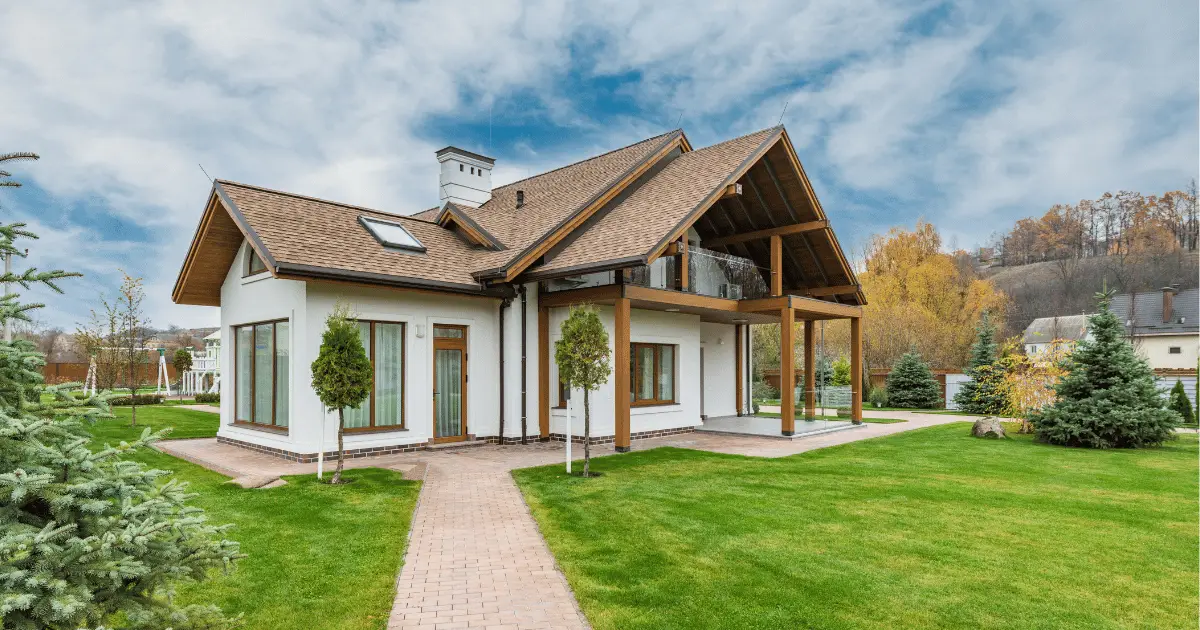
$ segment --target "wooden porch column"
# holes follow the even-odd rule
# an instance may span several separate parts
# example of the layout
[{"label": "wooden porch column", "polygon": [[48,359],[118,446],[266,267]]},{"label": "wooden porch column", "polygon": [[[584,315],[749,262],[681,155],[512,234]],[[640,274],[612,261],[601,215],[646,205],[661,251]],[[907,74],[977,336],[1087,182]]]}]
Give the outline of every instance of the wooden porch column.
[{"label": "wooden porch column", "polygon": [[783,292],[782,288],[783,284],[782,261],[782,240],[780,235],[771,235],[770,240],[771,287],[771,296],[781,296]]},{"label": "wooden porch column", "polygon": [[794,312],[790,305],[781,309],[781,351],[780,355],[781,391],[781,431],[784,436],[794,435],[795,421],[795,399],[794,395],[795,383],[794,354]]},{"label": "wooden porch column", "polygon": [[630,332],[630,298],[622,297],[614,300],[614,364],[615,435],[614,440],[615,451],[629,452],[631,439],[630,434],[630,353],[631,349]]},{"label": "wooden porch column", "polygon": [[805,419],[810,419],[816,416],[815,393],[815,320],[806,320],[804,324],[804,361]]},{"label": "wooden porch column", "polygon": [[539,440],[548,440],[550,436],[550,392],[551,388],[549,362],[549,308],[538,306],[538,398],[539,420]]},{"label": "wooden porch column", "polygon": [[690,280],[689,275],[689,255],[687,235],[685,234],[680,243],[679,271],[680,285],[680,290],[688,293]]},{"label": "wooden porch column", "polygon": [[743,373],[743,354],[742,350],[743,334],[742,325],[734,324],[735,342],[734,348],[735,352],[735,395],[736,415],[740,417],[743,412],[743,386],[744,382]]},{"label": "wooden porch column", "polygon": [[850,320],[850,336],[851,356],[850,360],[851,382],[851,419],[854,424],[861,424],[862,420],[862,330],[860,317],[855,317]]}]

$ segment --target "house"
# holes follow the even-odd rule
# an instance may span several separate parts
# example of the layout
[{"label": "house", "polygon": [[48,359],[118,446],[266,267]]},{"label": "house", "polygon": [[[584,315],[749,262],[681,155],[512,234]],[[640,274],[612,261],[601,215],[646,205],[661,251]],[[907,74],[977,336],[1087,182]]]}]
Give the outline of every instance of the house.
[{"label": "house", "polygon": [[[592,439],[626,451],[634,438],[690,431],[709,418],[749,414],[750,325],[802,320],[810,367],[815,320],[851,319],[853,375],[860,374],[863,293],[783,127],[779,126],[696,150],[680,129],[504,186],[492,187],[493,158],[450,146],[438,151],[440,206],[407,216],[406,209],[371,209],[223,180],[215,181],[172,294],[176,303],[220,307],[223,379],[219,441],[308,462],[336,444],[337,414],[324,410],[311,386],[310,364],[317,355],[326,317],[339,301],[351,305],[374,368],[373,393],[363,405],[346,413],[346,449],[356,456],[412,450],[449,442],[565,439],[564,397],[552,356],[560,325],[573,305],[596,304],[613,346],[613,375],[592,398]],[[796,410],[789,399],[778,422],[781,435],[794,434]],[[793,366],[793,326],[787,325],[782,339],[783,365]],[[861,394],[854,395],[853,417],[861,418]],[[794,368],[781,375],[785,386],[795,382]],[[574,417],[571,435],[581,434],[582,418]],[[805,412],[813,413],[812,392],[806,393]]]},{"label": "house", "polygon": [[1155,373],[1160,388],[1171,388],[1177,381],[1182,381],[1190,397],[1195,403],[1198,357],[1200,350],[1200,290],[1195,288],[1183,290],[1168,286],[1157,291],[1117,295],[1111,300],[1110,309],[1123,322],[1137,352],[1149,362]]},{"label": "house", "polygon": [[1022,343],[1026,355],[1033,356],[1049,349],[1052,344],[1057,343],[1072,346],[1079,341],[1090,337],[1087,327],[1089,314],[1072,315],[1037,318],[1030,323],[1025,330],[1022,337]]}]

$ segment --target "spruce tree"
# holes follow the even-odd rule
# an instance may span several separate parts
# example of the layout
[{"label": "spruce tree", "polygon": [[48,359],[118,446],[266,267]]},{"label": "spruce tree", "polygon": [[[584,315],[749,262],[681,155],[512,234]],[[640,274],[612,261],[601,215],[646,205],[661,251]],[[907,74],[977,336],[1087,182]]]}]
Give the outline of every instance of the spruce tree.
[{"label": "spruce tree", "polygon": [[940,386],[929,367],[914,349],[897,360],[887,378],[887,389],[889,404],[895,407],[921,409],[931,409],[940,406],[941,402]]},{"label": "spruce tree", "polygon": [[995,338],[995,328],[985,310],[978,326],[976,339],[971,348],[971,354],[965,373],[969,378],[955,395],[954,401],[959,409],[966,412],[990,415],[1003,414],[1007,407],[1007,398],[1004,392],[1003,383],[1005,375],[1005,364],[997,360],[998,347]]},{"label": "spruce tree", "polygon": [[1099,294],[1100,311],[1088,319],[1090,338],[1079,342],[1067,360],[1068,373],[1055,386],[1057,401],[1029,417],[1038,439],[1052,444],[1098,448],[1131,448],[1156,445],[1174,437],[1173,430],[1181,420],[1176,412],[1164,408],[1164,400],[1155,383],[1154,375],[1146,360],[1138,356],[1124,334],[1124,326],[1109,309],[1109,294]]},{"label": "spruce tree", "polygon": [[[235,627],[214,606],[181,606],[172,601],[173,586],[181,582],[207,579],[213,568],[229,568],[239,555],[237,544],[223,539],[225,528],[207,524],[202,510],[190,505],[187,484],[173,479],[167,471],[149,469],[126,457],[164,435],[146,429],[135,442],[95,447],[85,426],[99,417],[112,417],[103,398],[79,400],[70,394],[78,384],[45,388],[40,374],[45,358],[26,340],[0,341],[0,624],[3,628],[64,630],[95,627],[201,629]],[[56,281],[79,274],[31,269],[2,275],[0,282],[15,282],[26,288],[36,284],[61,292]],[[16,294],[0,297],[0,320],[28,320],[27,312],[42,305],[18,303]],[[0,226],[0,253],[14,253],[13,239],[32,236],[19,224]],[[31,390],[39,394],[29,399],[21,394]]]},{"label": "spruce tree", "polygon": [[1195,422],[1195,418],[1190,400],[1188,397],[1182,381],[1177,380],[1169,395],[1168,408],[1180,415],[1184,422]]}]

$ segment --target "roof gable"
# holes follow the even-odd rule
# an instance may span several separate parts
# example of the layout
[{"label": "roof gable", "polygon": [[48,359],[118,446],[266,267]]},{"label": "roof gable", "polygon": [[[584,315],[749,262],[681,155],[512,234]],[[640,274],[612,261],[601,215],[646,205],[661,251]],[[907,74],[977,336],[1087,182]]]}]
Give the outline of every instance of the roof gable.
[{"label": "roof gable", "polygon": [[[657,161],[674,149],[690,150],[685,137],[677,130],[577,163],[495,189],[490,200],[478,208],[464,209],[465,214],[504,243],[510,249],[489,255],[478,273],[481,278],[511,280],[578,226],[607,201],[618,194]],[[521,208],[516,207],[516,191],[523,191],[524,202]]]},{"label": "roof gable", "polygon": [[[762,269],[771,268],[767,237],[739,240],[726,238],[732,234],[752,235],[784,226],[803,227],[783,236],[785,292],[862,305],[866,302],[857,280],[795,154],[785,130],[777,126],[679,156],[572,241],[548,263],[530,272],[530,277],[550,277],[637,263],[648,264],[666,252],[668,246],[693,227],[700,234],[702,248],[710,240],[722,252],[752,260]],[[728,194],[740,187],[741,194]]]}]

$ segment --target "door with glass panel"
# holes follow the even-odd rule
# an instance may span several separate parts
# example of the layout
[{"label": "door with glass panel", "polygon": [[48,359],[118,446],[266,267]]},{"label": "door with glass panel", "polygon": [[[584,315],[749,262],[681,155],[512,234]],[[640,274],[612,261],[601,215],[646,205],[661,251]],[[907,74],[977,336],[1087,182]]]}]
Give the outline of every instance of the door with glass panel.
[{"label": "door with glass panel", "polygon": [[450,442],[464,440],[467,432],[466,400],[467,388],[467,328],[463,326],[435,325],[433,329],[434,347],[433,382],[434,442]]}]

